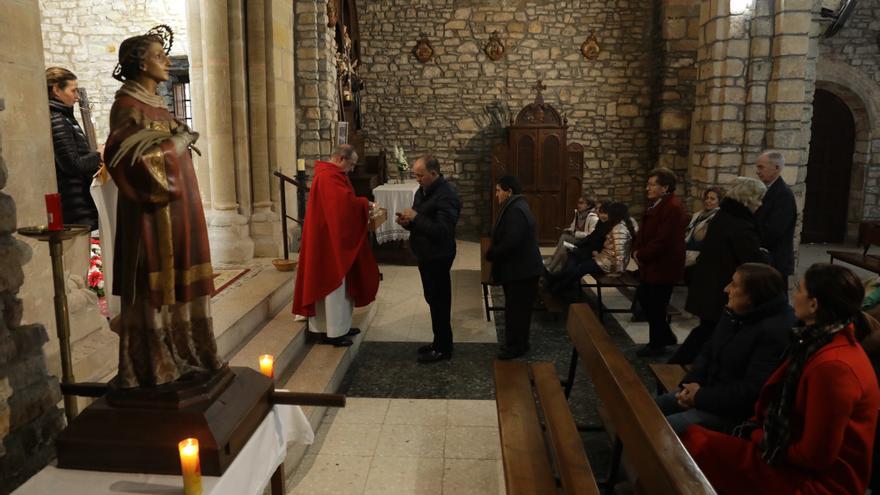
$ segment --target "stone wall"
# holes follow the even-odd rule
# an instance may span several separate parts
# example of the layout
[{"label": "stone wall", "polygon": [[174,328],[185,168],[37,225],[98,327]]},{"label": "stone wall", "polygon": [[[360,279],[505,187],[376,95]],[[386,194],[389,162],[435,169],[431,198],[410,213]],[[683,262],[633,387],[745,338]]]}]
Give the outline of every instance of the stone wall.
[{"label": "stone wall", "polygon": [[174,40],[171,55],[185,55],[189,53],[185,8],[186,2],[182,0],[39,0],[46,65],[66,67],[77,75],[80,86],[87,89],[92,109],[98,142],[105,140],[109,130],[109,112],[120,83],[111,77],[118,58],[118,46],[125,38],[143,33],[157,24],[167,24],[174,30]]},{"label": "stone wall", "polygon": [[863,219],[880,219],[880,49],[877,36],[880,31],[880,2],[874,1],[860,2],[854,14],[842,31],[833,37],[819,41],[819,60],[817,68],[817,85],[835,94],[845,102],[853,113],[856,125],[856,142],[848,212],[849,233],[851,237],[855,234],[859,221]]},{"label": "stone wall", "polygon": [[337,76],[335,58],[336,50],[335,29],[327,27],[326,0],[302,0],[295,2],[295,34],[296,50],[295,63],[296,77],[297,137],[298,157],[305,159],[310,170],[315,159],[327,159],[333,148],[335,127],[338,117],[339,107],[336,82]]},{"label": "stone wall", "polygon": [[[640,203],[644,172],[657,160],[651,131],[656,114],[652,101],[657,63],[653,46],[655,3],[649,0],[586,1],[506,0],[495,1],[471,0],[385,0],[358,3],[362,44],[360,73],[365,82],[364,123],[368,153],[400,144],[411,158],[430,151],[440,159],[444,171],[458,185],[464,204],[460,226],[464,233],[474,234],[488,229],[490,192],[488,159],[492,145],[502,140],[502,129],[511,117],[534,98],[533,85],[541,78],[548,87],[544,98],[568,119],[568,140],[585,146],[585,189],[593,195]],[[435,52],[432,60],[422,65],[411,53],[421,32],[426,34]],[[493,31],[497,31],[507,51],[499,61],[491,61],[482,50]],[[597,60],[589,61],[580,54],[580,45],[594,31],[602,51]]]}]

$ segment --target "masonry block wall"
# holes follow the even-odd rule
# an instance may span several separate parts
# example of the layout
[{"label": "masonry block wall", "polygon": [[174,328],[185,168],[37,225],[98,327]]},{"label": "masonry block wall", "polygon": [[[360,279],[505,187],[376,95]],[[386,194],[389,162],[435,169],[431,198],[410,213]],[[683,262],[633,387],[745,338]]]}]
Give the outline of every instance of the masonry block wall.
[{"label": "masonry block wall", "polygon": [[46,66],[60,66],[73,71],[78,77],[79,86],[87,88],[99,143],[104,141],[109,131],[109,112],[120,83],[111,77],[118,58],[118,45],[127,37],[142,34],[155,25],[166,24],[174,30],[174,42],[171,55],[185,55],[189,53],[185,8],[186,2],[182,0],[39,0]]},{"label": "masonry block wall", "polygon": [[[363,54],[360,73],[366,83],[364,125],[370,153],[400,144],[411,158],[430,151],[439,158],[446,174],[456,183],[463,200],[461,230],[472,235],[489,229],[489,158],[491,146],[503,139],[502,131],[514,114],[535,98],[532,88],[539,78],[548,86],[544,98],[568,119],[568,140],[585,146],[585,190],[593,196],[641,203],[644,173],[656,163],[657,147],[653,140],[656,115],[653,100],[658,61],[654,44],[655,1],[645,0],[581,1],[467,0],[383,0],[358,3]],[[410,53],[423,32],[434,48],[434,58],[423,65]],[[501,60],[491,61],[483,51],[491,33],[497,31],[506,50]],[[597,60],[585,60],[579,46],[594,32],[601,49]]]}]

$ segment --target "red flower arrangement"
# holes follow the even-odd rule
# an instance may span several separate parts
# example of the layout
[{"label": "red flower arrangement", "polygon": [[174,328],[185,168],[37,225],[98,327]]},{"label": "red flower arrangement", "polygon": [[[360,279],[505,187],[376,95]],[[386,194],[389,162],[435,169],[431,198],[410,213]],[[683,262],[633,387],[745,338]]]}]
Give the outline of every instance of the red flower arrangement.
[{"label": "red flower arrangement", "polygon": [[89,288],[95,292],[99,298],[105,297],[104,282],[104,276],[102,272],[102,268],[101,249],[99,239],[95,238],[91,238],[90,261],[90,265],[87,276],[87,281]]}]

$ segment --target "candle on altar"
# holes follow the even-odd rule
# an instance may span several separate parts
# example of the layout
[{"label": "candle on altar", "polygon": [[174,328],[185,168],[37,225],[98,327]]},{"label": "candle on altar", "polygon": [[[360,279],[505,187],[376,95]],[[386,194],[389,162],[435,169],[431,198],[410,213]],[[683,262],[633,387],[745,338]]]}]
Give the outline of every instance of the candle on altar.
[{"label": "candle on altar", "polygon": [[199,450],[198,440],[194,438],[187,438],[179,443],[179,450],[181,466],[184,484],[184,495],[202,495],[202,490],[201,473],[200,469]]},{"label": "candle on altar", "polygon": [[304,171],[306,170],[305,165],[305,160],[301,158],[297,159],[297,171]]},{"label": "candle on altar", "polygon": [[268,354],[264,354],[259,357],[260,372],[266,376],[270,378],[274,378],[274,356]]}]

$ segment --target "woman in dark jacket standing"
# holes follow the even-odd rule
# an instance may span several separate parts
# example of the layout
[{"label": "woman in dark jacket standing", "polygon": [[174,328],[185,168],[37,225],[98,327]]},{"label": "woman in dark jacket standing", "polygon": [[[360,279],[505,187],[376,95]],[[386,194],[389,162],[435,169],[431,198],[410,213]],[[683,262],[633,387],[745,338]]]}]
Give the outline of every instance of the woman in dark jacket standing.
[{"label": "woman in dark jacket standing", "polygon": [[691,270],[685,309],[700,318],[700,324],[693,329],[679,348],[670,359],[669,363],[690,364],[694,360],[704,343],[708,341],[720,319],[727,300],[724,290],[739,265],[748,262],[763,262],[767,259],[760,249],[760,241],[753,212],[761,205],[761,199],[766,189],[760,181],[751,178],[739,177],[733,183],[726,197],[722,200],[720,208],[709,226],[696,263]]},{"label": "woman in dark jacket standing", "polygon": [[511,359],[525,354],[529,349],[529,336],[531,315],[538,289],[538,279],[544,269],[537,242],[535,219],[522,192],[521,187],[516,178],[511,176],[505,176],[498,179],[495,189],[495,198],[501,206],[492,234],[492,243],[486,254],[486,260],[492,262],[492,277],[494,282],[502,285],[505,299],[505,341],[497,358],[504,360]]},{"label": "woman in dark jacket standing", "polygon": [[89,225],[93,231],[98,228],[98,212],[90,193],[90,188],[93,176],[99,170],[101,163],[101,154],[96,151],[91,151],[84,132],[74,117],[74,106],[79,100],[76,76],[69,70],[57,67],[51,67],[46,70],[46,76],[54,150],[57,188],[61,195],[63,219],[65,223]]}]

